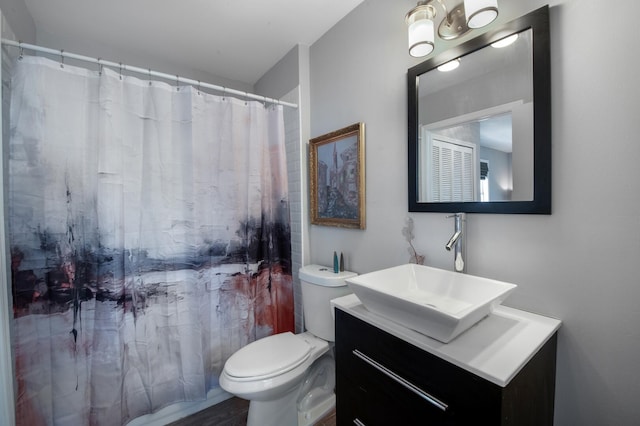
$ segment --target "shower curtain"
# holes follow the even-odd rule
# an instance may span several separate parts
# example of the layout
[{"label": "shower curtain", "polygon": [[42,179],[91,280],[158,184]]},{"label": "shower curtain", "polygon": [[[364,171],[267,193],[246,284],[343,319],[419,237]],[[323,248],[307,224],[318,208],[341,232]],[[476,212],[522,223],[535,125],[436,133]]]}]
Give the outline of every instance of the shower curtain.
[{"label": "shower curtain", "polygon": [[38,57],[26,57],[16,63],[11,85],[8,211],[13,300],[13,348],[17,389],[16,417],[19,425],[117,425],[175,402],[204,399],[208,390],[218,387],[218,377],[227,358],[240,347],[262,336],[294,329],[288,201],[282,108],[201,93],[198,89],[133,78],[108,69],[92,71]]}]

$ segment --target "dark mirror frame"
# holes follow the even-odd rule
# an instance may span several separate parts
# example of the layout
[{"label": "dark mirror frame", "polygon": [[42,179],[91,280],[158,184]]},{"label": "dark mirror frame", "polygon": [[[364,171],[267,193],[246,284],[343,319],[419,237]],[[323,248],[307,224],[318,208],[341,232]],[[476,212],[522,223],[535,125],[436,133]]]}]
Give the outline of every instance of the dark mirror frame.
[{"label": "dark mirror frame", "polygon": [[[481,35],[448,50],[409,69],[408,77],[408,186],[409,212],[456,212],[479,213],[524,214],[551,214],[551,99],[549,12],[547,5],[526,15],[500,26],[489,30]],[[445,202],[418,202],[418,145],[419,141],[418,104],[418,84],[419,76],[445,63],[478,50],[510,34],[532,29],[533,33],[533,76],[534,156],[533,201]]]}]

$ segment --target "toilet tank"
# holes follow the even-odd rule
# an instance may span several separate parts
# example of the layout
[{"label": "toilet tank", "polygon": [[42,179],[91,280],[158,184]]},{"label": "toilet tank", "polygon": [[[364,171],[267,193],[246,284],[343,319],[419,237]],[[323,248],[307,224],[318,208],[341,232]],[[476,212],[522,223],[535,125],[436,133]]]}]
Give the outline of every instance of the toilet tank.
[{"label": "toilet tank", "polygon": [[302,267],[299,271],[299,278],[301,283],[305,328],[314,335],[328,341],[335,341],[334,319],[331,313],[331,300],[351,293],[344,279],[358,276],[355,272],[343,271],[338,273],[334,273],[332,268],[320,265],[313,264]]}]

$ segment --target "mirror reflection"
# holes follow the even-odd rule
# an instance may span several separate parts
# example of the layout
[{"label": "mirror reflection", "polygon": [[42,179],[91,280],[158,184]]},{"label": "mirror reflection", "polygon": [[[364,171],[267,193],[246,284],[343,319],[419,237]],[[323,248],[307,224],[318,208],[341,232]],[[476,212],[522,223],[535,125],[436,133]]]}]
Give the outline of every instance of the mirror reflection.
[{"label": "mirror reflection", "polygon": [[418,202],[459,202],[532,201],[534,197],[533,76],[533,31],[528,29],[447,63],[450,71],[444,71],[441,66],[418,76],[418,149],[417,194]]}]

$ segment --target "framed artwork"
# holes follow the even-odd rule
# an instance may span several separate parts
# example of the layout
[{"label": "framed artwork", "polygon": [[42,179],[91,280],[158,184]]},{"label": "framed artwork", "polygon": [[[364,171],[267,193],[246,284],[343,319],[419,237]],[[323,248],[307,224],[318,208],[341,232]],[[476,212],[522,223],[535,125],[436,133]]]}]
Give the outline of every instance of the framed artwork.
[{"label": "framed artwork", "polygon": [[310,139],[309,150],[310,198],[311,224],[349,228],[365,229],[365,156],[364,152],[365,140],[365,123],[358,123],[324,135]]}]

